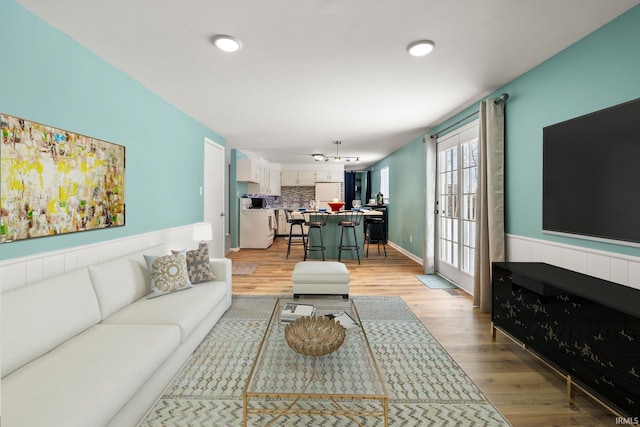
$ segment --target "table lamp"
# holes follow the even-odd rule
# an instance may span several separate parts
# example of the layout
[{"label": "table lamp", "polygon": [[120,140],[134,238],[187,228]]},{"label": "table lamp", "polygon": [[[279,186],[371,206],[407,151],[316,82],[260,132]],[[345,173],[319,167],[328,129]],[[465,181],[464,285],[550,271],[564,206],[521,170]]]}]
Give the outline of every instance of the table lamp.
[{"label": "table lamp", "polygon": [[212,232],[211,223],[200,222],[193,225],[193,235],[192,240],[199,241],[199,247],[207,245],[206,241],[212,240]]}]

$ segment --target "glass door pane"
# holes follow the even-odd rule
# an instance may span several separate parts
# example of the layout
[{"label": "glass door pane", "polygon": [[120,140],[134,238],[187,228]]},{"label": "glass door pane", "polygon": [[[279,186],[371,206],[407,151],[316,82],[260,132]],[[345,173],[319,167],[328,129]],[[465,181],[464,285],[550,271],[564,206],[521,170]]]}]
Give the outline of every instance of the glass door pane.
[{"label": "glass door pane", "polygon": [[461,218],[462,222],[462,259],[461,270],[473,276],[474,270],[474,261],[476,218],[476,197],[478,178],[478,139],[476,138],[461,144],[463,156],[463,165],[462,173],[463,177],[462,194],[463,206]]},{"label": "glass door pane", "polygon": [[458,259],[457,251],[458,243],[457,239],[458,231],[458,148],[454,147],[440,152],[439,157],[439,164],[443,166],[439,172],[440,192],[439,198],[440,214],[440,234],[439,238],[440,252],[440,261],[444,262],[452,266],[457,267]]}]

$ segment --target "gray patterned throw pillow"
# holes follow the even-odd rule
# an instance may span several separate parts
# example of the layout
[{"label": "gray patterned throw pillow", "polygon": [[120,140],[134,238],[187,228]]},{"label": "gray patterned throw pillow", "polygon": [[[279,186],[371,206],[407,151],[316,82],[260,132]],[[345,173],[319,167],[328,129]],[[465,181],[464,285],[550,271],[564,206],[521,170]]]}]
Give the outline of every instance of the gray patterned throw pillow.
[{"label": "gray patterned throw pillow", "polygon": [[186,258],[187,256],[187,268],[189,279],[192,284],[196,284],[208,281],[214,280],[215,276],[212,271],[210,265],[208,247],[207,245],[202,245],[196,250],[187,251]]}]

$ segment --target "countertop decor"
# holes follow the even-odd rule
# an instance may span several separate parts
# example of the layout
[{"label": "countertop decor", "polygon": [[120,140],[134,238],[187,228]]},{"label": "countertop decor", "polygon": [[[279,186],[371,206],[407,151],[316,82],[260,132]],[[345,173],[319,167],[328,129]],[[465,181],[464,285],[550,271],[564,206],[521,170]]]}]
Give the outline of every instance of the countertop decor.
[{"label": "countertop decor", "polygon": [[340,211],[345,204],[344,202],[329,202],[326,204],[328,204],[333,212],[337,212]]}]

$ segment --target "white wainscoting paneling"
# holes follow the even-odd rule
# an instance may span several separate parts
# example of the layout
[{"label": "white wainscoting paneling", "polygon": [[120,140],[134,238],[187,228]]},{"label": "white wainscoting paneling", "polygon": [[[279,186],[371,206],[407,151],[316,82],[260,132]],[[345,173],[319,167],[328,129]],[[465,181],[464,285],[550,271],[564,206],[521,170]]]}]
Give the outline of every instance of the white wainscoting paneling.
[{"label": "white wainscoting paneling", "polygon": [[[629,280],[630,266],[628,261],[626,260],[616,258],[612,258],[609,266],[610,270],[610,280],[617,283],[630,283]],[[635,288],[636,286],[631,285]]]},{"label": "white wainscoting paneling", "polygon": [[81,246],[0,261],[0,288],[2,292],[21,286],[83,267],[106,261],[164,243],[170,249],[196,249],[199,243],[192,241],[192,225],[178,227],[89,245]]},{"label": "white wainscoting paneling", "polygon": [[638,289],[640,289],[640,258],[614,253],[584,248],[520,236],[507,234],[507,260],[514,262],[543,262]]},{"label": "white wainscoting paneling", "polygon": [[632,287],[640,289],[640,262],[630,262],[628,270],[628,285]]}]

